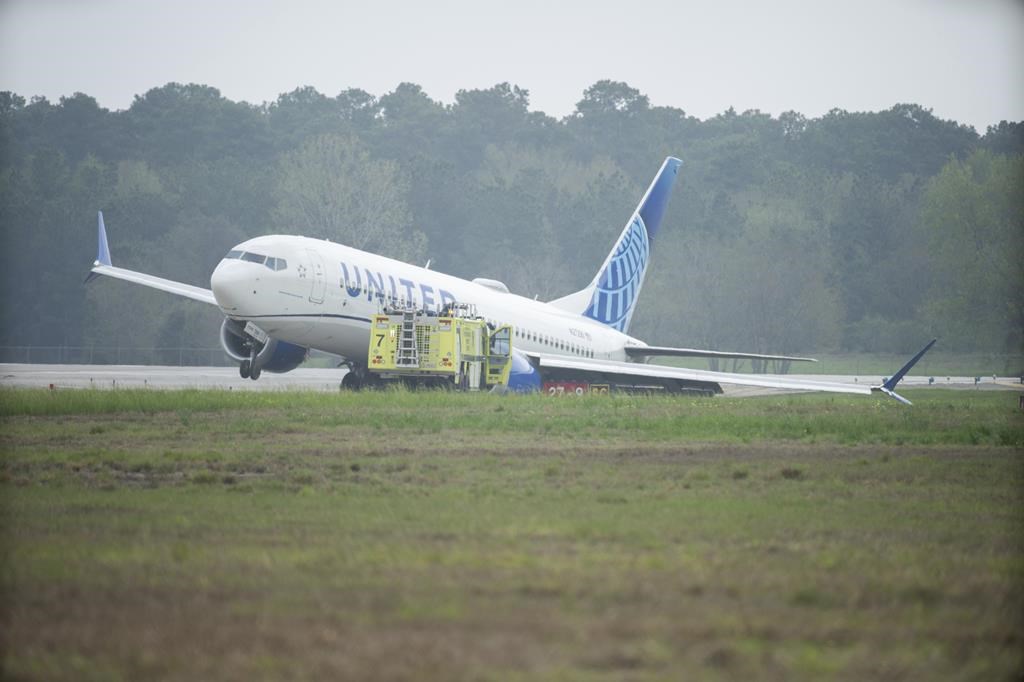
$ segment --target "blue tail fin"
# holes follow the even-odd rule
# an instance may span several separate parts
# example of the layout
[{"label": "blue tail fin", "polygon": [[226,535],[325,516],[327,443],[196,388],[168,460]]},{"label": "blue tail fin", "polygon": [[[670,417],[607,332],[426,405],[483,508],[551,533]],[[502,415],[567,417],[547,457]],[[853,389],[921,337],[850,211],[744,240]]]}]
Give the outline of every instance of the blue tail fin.
[{"label": "blue tail fin", "polygon": [[675,179],[682,161],[668,156],[592,282],[587,288],[549,303],[563,309],[578,313],[624,332],[628,329],[644,279],[650,255],[650,245],[660,226]]}]

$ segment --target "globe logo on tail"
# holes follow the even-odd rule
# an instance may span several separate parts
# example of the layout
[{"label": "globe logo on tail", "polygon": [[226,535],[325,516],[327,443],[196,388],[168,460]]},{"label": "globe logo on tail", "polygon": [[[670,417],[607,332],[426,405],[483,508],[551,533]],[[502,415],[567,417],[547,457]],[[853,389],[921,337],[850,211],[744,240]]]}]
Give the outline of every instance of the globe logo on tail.
[{"label": "globe logo on tail", "polygon": [[585,316],[624,332],[628,329],[634,306],[638,296],[649,257],[650,247],[646,228],[640,216],[636,215],[622,236],[612,256],[598,277],[598,282],[589,306],[584,313]]}]

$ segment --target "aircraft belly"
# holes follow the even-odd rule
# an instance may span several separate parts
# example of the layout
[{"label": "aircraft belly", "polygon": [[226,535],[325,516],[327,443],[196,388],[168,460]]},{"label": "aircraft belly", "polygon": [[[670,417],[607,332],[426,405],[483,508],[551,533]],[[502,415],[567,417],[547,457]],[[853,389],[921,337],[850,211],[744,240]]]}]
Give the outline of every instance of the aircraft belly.
[{"label": "aircraft belly", "polygon": [[281,317],[259,317],[239,317],[233,318],[245,321],[250,321],[271,337],[278,340],[299,345],[304,345],[309,332],[313,325],[312,321],[303,318]]},{"label": "aircraft belly", "polygon": [[369,340],[369,321],[360,318],[323,315],[318,320],[306,334],[303,344],[316,349],[343,356],[350,359],[365,362]]}]

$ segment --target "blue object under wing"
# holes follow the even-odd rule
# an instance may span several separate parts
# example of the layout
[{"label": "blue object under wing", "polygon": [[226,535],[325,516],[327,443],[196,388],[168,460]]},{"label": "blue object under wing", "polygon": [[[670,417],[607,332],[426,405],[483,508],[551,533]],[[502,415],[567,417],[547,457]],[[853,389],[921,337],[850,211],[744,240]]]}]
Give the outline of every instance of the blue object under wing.
[{"label": "blue object under wing", "polygon": [[520,351],[513,349],[511,355],[512,366],[508,383],[508,389],[515,392],[527,393],[541,391],[541,380],[540,373],[530,362],[526,355]]},{"label": "blue object under wing", "polygon": [[306,360],[308,353],[308,349],[291,343],[281,341],[277,341],[270,358],[265,361],[261,368],[267,371],[277,373],[284,373],[292,370]]},{"label": "blue object under wing", "polygon": [[651,186],[647,195],[639,208],[639,213],[643,223],[646,228],[649,239],[653,240],[660,226],[661,221],[667,206],[668,200],[679,169],[682,164],[680,159],[673,157],[668,157],[664,163],[660,173]]}]

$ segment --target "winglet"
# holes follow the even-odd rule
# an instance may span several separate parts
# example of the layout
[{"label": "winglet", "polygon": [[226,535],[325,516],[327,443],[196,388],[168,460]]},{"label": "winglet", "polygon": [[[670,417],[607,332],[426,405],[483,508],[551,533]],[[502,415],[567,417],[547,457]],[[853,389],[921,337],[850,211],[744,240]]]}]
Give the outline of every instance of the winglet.
[{"label": "winglet", "polygon": [[[100,266],[111,266],[112,264],[102,211],[98,211],[98,238],[97,257],[93,265],[94,268]],[[84,284],[88,283],[98,276],[96,272],[92,271],[85,277]]]},{"label": "winglet", "polygon": [[931,348],[938,340],[937,338],[932,340],[909,361],[899,370],[879,386],[873,386],[872,390],[880,391],[904,404],[913,405],[910,401],[895,393],[895,388],[898,383],[909,371]]},{"label": "winglet", "polygon": [[108,243],[104,222],[102,211],[98,211],[98,252],[96,262],[98,264],[110,266],[112,263]]}]

